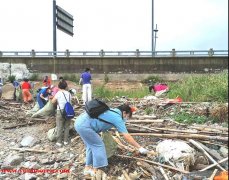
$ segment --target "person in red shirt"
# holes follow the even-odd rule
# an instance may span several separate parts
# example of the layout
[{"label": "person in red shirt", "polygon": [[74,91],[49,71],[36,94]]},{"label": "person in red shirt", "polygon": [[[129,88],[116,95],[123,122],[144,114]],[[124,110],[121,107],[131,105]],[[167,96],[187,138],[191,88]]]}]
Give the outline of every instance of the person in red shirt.
[{"label": "person in red shirt", "polygon": [[45,76],[43,81],[43,85],[46,87],[52,86],[51,85],[51,79],[47,76]]},{"label": "person in red shirt", "polygon": [[28,79],[26,78],[25,77],[21,85],[22,91],[22,95],[24,103],[28,103],[28,102],[32,101],[32,96],[30,92],[31,88],[31,86]]}]

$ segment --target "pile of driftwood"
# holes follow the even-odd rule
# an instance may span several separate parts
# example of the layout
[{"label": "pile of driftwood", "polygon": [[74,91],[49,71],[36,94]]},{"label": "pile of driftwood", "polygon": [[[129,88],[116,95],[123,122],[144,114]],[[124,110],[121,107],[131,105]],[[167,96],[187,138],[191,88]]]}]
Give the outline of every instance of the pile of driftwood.
[{"label": "pile of driftwood", "polygon": [[[117,179],[122,180],[144,179],[159,180],[163,179],[170,180],[196,179],[202,180],[207,178],[211,179],[222,171],[228,171],[228,166],[227,162],[228,158],[228,128],[222,127],[218,125],[188,125],[177,122],[167,117],[168,112],[172,110],[173,105],[166,103],[162,100],[155,100],[131,99],[121,98],[110,103],[111,107],[115,107],[127,101],[131,104],[135,105],[138,109],[133,116],[133,118],[128,120],[127,125],[128,130],[131,134],[138,142],[151,151],[147,156],[140,155],[134,147],[127,145],[120,134],[113,132],[113,137],[117,144],[119,149],[117,153],[109,159],[109,167],[104,171],[99,171],[95,179]],[[162,161],[157,155],[156,151],[156,147],[158,143],[166,139],[181,140],[185,142],[197,151],[196,160],[195,164],[189,167],[188,169],[180,168]],[[4,129],[10,129],[25,126],[39,122],[47,122],[50,117],[43,119],[26,117],[25,112],[32,107],[11,101],[1,100],[0,103],[0,120],[6,123],[8,126],[1,127]],[[81,179],[84,177],[72,171],[68,176],[69,179]],[[71,144],[71,148],[82,143],[78,135],[72,141],[77,142]],[[152,114],[146,115],[146,108],[151,108],[154,110]],[[45,152],[37,150],[26,149],[26,151],[45,153]],[[78,114],[83,111],[83,107],[77,107]],[[77,169],[83,169],[84,164],[79,163]],[[186,106],[187,102],[185,103],[180,103],[179,108]],[[203,108],[203,114],[208,112],[207,108]]]},{"label": "pile of driftwood", "polygon": [[43,122],[47,121],[50,117],[46,117],[45,119],[39,118],[33,118],[26,116],[26,111],[30,110],[33,106],[33,104],[24,104],[16,102],[12,100],[7,100],[1,99],[0,102],[0,121],[3,122],[4,122],[4,126],[0,128],[5,129],[11,129],[25,126],[34,124],[37,122]]}]

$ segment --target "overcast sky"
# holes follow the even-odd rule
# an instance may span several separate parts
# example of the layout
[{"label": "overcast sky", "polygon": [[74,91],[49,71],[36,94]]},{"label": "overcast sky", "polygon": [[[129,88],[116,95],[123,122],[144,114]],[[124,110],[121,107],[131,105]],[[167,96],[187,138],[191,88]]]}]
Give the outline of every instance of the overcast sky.
[{"label": "overcast sky", "polygon": [[[98,51],[102,49],[105,51],[130,51],[138,49],[144,51],[150,51],[152,40],[152,0],[56,0],[56,4],[74,16],[74,37],[70,36],[57,29],[57,51],[63,51],[67,49],[71,51]],[[157,23],[158,30],[156,44],[156,50],[170,50],[174,48],[177,50],[207,50],[210,48],[217,50],[228,50],[228,0],[154,0],[154,27]],[[33,49],[36,51],[53,51],[53,37],[52,0],[0,0],[0,51],[29,51]]]}]

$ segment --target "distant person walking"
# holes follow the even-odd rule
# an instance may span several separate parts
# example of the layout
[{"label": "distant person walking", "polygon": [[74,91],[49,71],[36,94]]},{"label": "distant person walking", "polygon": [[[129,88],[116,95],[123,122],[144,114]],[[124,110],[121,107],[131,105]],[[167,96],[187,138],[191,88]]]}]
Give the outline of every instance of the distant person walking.
[{"label": "distant person walking", "polygon": [[18,91],[20,91],[21,87],[19,81],[15,80],[12,80],[11,83],[12,83],[14,87],[13,100],[16,100],[14,101],[19,100],[19,96],[21,95],[19,95],[18,98],[16,94],[18,93],[15,92],[19,92],[18,94],[19,94],[21,93]]},{"label": "distant person walking", "polygon": [[92,78],[90,72],[90,68],[86,68],[84,72],[82,73],[80,77],[79,84],[82,84],[83,85],[82,90],[83,90],[82,94],[83,104],[85,104],[85,102],[90,101],[92,98],[92,91],[91,82]]}]

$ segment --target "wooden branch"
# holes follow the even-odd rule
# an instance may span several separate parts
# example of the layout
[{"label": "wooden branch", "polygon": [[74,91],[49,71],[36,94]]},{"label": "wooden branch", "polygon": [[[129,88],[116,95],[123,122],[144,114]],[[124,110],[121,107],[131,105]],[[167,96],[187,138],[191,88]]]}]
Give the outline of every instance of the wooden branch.
[{"label": "wooden branch", "polygon": [[43,118],[29,118],[30,121],[41,121],[45,122],[50,118],[41,119]]},{"label": "wooden branch", "polygon": [[159,132],[163,132],[162,131],[154,129],[155,128],[150,128],[145,126],[135,125],[136,124],[125,123],[128,125],[127,128],[127,129],[132,126],[137,127],[141,132],[141,128],[144,129],[156,132],[161,133]]},{"label": "wooden branch", "polygon": [[74,137],[72,140],[71,138],[71,143],[75,143],[75,141],[77,141],[80,137],[81,136],[78,136]]},{"label": "wooden branch", "polygon": [[172,169],[172,170],[186,174],[190,173],[189,172],[184,170],[181,170],[177,168],[170,166],[159,163],[152,161],[141,158],[132,157],[123,155],[116,155],[116,156],[124,158],[134,159],[147,162],[153,164],[164,167],[165,168]]},{"label": "wooden branch", "polygon": [[142,172],[147,176],[150,177],[151,176],[149,172],[145,170],[141,167],[139,167]]},{"label": "wooden branch", "polygon": [[179,138],[183,139],[190,138],[197,139],[214,140],[228,142],[228,137],[213,136],[209,136],[196,134],[163,134],[147,133],[129,133],[133,136],[152,136],[164,138],[176,138],[180,139]]},{"label": "wooden branch", "polygon": [[10,148],[11,150],[15,150],[23,152],[25,151],[32,152],[45,153],[50,153],[48,152],[54,153],[54,151],[46,150],[39,150],[35,149],[23,148]]},{"label": "wooden branch", "polygon": [[200,130],[202,131],[195,130],[197,131],[183,130],[176,129],[162,128],[153,128],[156,130],[161,130],[166,131],[177,132],[188,133],[192,133],[197,134],[201,133],[205,134],[203,133],[210,134],[217,134],[215,133],[223,135],[228,135],[228,133],[224,133],[217,131],[219,132],[212,132],[206,131]]},{"label": "wooden branch", "polygon": [[197,129],[201,131],[204,130],[217,132],[224,131],[228,132],[228,128],[220,127],[212,127],[200,125],[193,125],[195,126],[190,126],[190,128]]},{"label": "wooden branch", "polygon": [[228,160],[228,156],[227,158],[225,158],[221,160],[220,161],[210,165],[198,171],[205,171],[215,166],[217,166],[217,165],[222,163]]},{"label": "wooden branch", "polygon": [[165,179],[165,180],[169,180],[169,179],[166,173],[162,167],[160,165],[159,169]]},{"label": "wooden branch", "polygon": [[154,176],[156,176],[156,171],[153,166],[152,166],[146,162],[142,161],[138,161],[137,164],[138,165],[143,167],[147,169],[147,171],[148,171]]},{"label": "wooden branch", "polygon": [[162,123],[166,120],[160,119],[156,119],[158,120],[129,120],[126,122],[131,123]]},{"label": "wooden branch", "polygon": [[133,119],[140,119],[138,120],[143,119],[155,119],[156,117],[157,116],[144,115],[139,116],[141,115],[134,115]]},{"label": "wooden branch", "polygon": [[29,122],[25,123],[9,126],[7,127],[3,127],[3,129],[11,129],[24,126],[33,124],[35,123]]},{"label": "wooden branch", "polygon": [[131,180],[131,179],[125,170],[122,170],[122,172],[126,180]]},{"label": "wooden branch", "polygon": [[[199,143],[191,139],[188,141],[190,142],[205,154],[209,159],[211,161],[214,163],[217,163],[203,148]],[[226,171],[225,169],[218,164],[217,164],[217,168],[218,166],[221,170]]]}]

